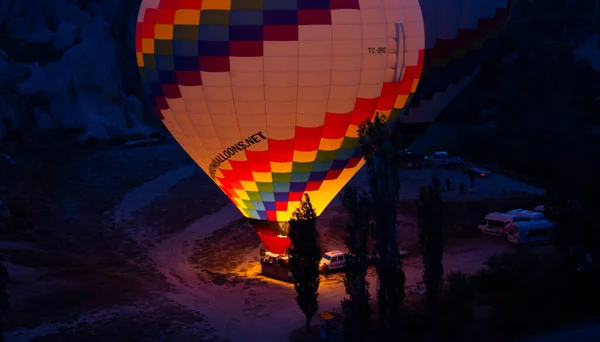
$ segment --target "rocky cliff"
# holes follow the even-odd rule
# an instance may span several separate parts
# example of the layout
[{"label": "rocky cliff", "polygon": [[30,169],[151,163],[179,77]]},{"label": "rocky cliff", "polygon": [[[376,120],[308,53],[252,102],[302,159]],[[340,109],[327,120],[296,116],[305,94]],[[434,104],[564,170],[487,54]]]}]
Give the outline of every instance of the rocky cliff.
[{"label": "rocky cliff", "polygon": [[49,137],[60,140],[115,139],[147,135],[153,132],[152,124],[156,124],[151,104],[147,102],[147,96],[136,67],[134,48],[135,19],[140,1],[98,0],[0,0],[0,139],[40,138]]}]

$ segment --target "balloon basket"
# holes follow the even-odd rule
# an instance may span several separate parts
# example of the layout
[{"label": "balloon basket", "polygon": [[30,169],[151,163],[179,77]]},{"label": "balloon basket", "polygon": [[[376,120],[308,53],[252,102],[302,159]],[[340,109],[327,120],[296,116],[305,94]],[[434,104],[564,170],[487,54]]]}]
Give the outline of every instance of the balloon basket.
[{"label": "balloon basket", "polygon": [[290,283],[292,283],[295,281],[289,268],[289,255],[285,254],[275,254],[265,250],[266,249],[261,249],[261,256],[260,260],[261,268],[261,275],[270,278]]}]

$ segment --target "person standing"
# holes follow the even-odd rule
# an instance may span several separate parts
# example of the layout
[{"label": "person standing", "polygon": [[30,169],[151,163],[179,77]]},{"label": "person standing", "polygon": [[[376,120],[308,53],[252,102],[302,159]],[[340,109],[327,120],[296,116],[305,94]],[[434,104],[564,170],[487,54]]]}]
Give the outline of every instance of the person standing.
[{"label": "person standing", "polygon": [[462,180],[460,183],[460,194],[463,195],[464,193],[464,183]]},{"label": "person standing", "polygon": [[450,191],[450,188],[451,182],[449,177],[447,177],[446,181],[447,191]]},{"label": "person standing", "polygon": [[474,172],[470,171],[469,172],[470,184],[470,188],[473,188],[474,186],[474,178],[475,180]]}]

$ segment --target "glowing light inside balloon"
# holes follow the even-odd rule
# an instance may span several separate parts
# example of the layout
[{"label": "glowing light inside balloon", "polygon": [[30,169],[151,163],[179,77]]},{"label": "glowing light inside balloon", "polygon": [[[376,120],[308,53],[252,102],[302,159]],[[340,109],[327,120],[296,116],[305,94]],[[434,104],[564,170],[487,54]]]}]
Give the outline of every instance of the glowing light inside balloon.
[{"label": "glowing light inside balloon", "polygon": [[309,194],[319,215],[363,164],[358,145],[357,128],[362,121],[373,116],[378,111],[396,120],[419,83],[424,55],[425,37],[419,0],[189,0],[144,0],[141,7],[137,27],[137,59],[143,76],[150,87],[165,125],[184,149],[248,218],[271,221],[288,221],[305,193]]}]

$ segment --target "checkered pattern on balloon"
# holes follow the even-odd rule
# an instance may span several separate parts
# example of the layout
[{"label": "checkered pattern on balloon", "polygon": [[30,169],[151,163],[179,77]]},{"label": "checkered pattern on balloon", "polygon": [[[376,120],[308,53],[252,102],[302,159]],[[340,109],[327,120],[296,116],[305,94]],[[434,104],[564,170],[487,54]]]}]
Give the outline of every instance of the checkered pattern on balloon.
[{"label": "checkered pattern on balloon", "polygon": [[417,0],[394,1],[354,0],[145,0],[138,19],[136,46],[138,64],[144,79],[150,87],[163,122],[182,147],[231,200],[245,217],[251,219],[267,249],[275,253],[282,253],[290,245],[285,230],[287,222],[305,194],[309,194],[319,215],[364,163],[358,147],[357,129],[361,122],[379,112],[396,121],[405,108],[419,81],[424,57],[424,30],[420,6]]}]

